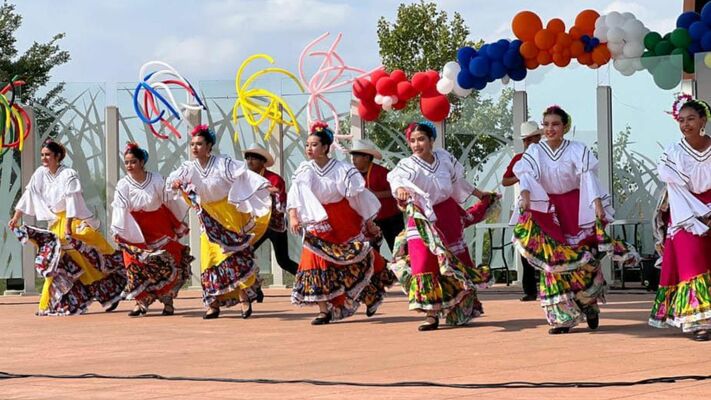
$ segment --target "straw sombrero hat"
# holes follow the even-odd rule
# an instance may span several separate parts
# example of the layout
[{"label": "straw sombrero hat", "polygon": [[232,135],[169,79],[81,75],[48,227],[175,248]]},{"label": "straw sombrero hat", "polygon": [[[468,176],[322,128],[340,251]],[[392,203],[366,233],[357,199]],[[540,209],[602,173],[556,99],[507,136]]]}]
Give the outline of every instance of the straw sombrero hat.
[{"label": "straw sombrero hat", "polygon": [[274,165],[274,159],[270,153],[264,148],[256,144],[254,144],[242,152],[245,156],[249,153],[258,155],[262,157],[266,160],[265,168],[268,168]]},{"label": "straw sombrero hat", "polygon": [[529,137],[537,135],[541,135],[543,131],[539,127],[537,123],[533,121],[526,121],[521,124],[520,129],[520,138],[525,139]]},{"label": "straw sombrero hat", "polygon": [[366,139],[357,139],[353,141],[353,145],[349,152],[350,153],[358,153],[370,155],[377,159],[382,160],[382,155],[375,145],[370,141]]}]

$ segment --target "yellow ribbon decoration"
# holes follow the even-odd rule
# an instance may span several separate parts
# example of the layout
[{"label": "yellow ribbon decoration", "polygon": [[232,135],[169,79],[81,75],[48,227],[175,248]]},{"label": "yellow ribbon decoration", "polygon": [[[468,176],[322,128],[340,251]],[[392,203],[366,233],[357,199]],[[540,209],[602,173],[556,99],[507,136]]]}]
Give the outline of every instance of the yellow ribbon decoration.
[{"label": "yellow ribbon decoration", "polygon": [[[255,80],[267,74],[274,73],[285,75],[296,83],[301,91],[305,91],[297,77],[285,69],[273,67],[264,68],[252,74],[242,84],[242,75],[248,64],[258,59],[263,59],[274,65],[273,58],[265,54],[256,54],[247,58],[238,69],[235,80],[235,87],[237,98],[232,110],[232,121],[236,126],[240,109],[244,118],[250,126],[257,127],[265,121],[269,120],[268,128],[264,137],[265,141],[269,140],[273,130],[277,124],[281,124],[293,127],[298,135],[299,127],[294,114],[287,102],[277,95],[265,89],[249,87]],[[237,125],[234,137],[234,141],[238,140],[239,127]],[[288,114],[288,119],[284,119],[279,106]],[[268,104],[263,104],[262,98],[268,99]]]}]

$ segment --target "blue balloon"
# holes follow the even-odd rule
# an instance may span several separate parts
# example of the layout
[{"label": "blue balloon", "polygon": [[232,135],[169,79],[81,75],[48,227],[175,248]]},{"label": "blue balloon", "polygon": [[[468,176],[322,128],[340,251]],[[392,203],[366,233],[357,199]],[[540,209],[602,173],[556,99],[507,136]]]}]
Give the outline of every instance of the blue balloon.
[{"label": "blue balloon", "polygon": [[474,48],[467,46],[468,47],[463,47],[458,50],[457,54],[457,58],[458,62],[462,68],[468,65],[473,57],[476,56],[477,52]]},{"label": "blue balloon", "polygon": [[676,27],[679,28],[689,29],[690,25],[695,22],[700,20],[701,16],[697,13],[693,11],[688,11],[681,14],[677,19],[676,23]]},{"label": "blue balloon", "polygon": [[590,42],[591,38],[590,36],[586,35],[582,35],[580,38],[582,42],[586,44]]},{"label": "blue balloon", "polygon": [[494,61],[491,63],[490,72],[490,77],[494,79],[494,80],[503,78],[507,73],[507,69],[502,62],[498,61]]},{"label": "blue balloon", "polygon": [[693,41],[700,41],[703,36],[709,29],[707,25],[701,21],[697,21],[692,23],[688,29],[689,34]]},{"label": "blue balloon", "polygon": [[502,60],[505,67],[510,70],[519,68],[524,62],[522,57],[517,49],[510,49],[504,54],[504,56]]},{"label": "blue balloon", "polygon": [[487,82],[486,78],[477,78],[475,77],[474,79],[472,88],[476,90],[481,90],[485,88],[488,82]]},{"label": "blue balloon", "polygon": [[705,33],[700,42],[700,45],[702,49],[702,51],[711,51],[711,31]]},{"label": "blue balloon", "polygon": [[702,9],[700,15],[702,21],[711,26],[711,3],[706,3]]},{"label": "blue balloon", "polygon": [[520,68],[509,71],[508,74],[511,79],[515,81],[519,81],[524,80],[527,74],[527,71],[525,67],[521,68]]},{"label": "blue balloon", "polygon": [[692,42],[687,49],[691,56],[697,53],[703,52],[703,50],[700,43],[698,42]]},{"label": "blue balloon", "polygon": [[469,70],[474,77],[484,78],[488,76],[490,71],[490,62],[488,58],[484,57],[480,54],[472,60],[469,66]]},{"label": "blue balloon", "polygon": [[600,43],[600,40],[597,38],[594,37],[590,39],[589,43],[593,48],[597,47]]},{"label": "blue balloon", "polygon": [[490,45],[487,49],[487,55],[490,59],[495,60],[501,60],[503,56],[508,49],[509,45],[507,41],[503,45],[500,41]]},{"label": "blue balloon", "polygon": [[518,51],[523,42],[521,40],[517,39],[514,40],[510,42],[509,50],[514,49]]},{"label": "blue balloon", "polygon": [[485,44],[481,46],[481,47],[478,51],[478,53],[479,55],[483,55],[487,56],[488,49],[490,46],[490,44]]},{"label": "blue balloon", "polygon": [[470,89],[474,87],[476,78],[466,69],[462,69],[457,76],[457,82],[459,86],[465,89]]}]

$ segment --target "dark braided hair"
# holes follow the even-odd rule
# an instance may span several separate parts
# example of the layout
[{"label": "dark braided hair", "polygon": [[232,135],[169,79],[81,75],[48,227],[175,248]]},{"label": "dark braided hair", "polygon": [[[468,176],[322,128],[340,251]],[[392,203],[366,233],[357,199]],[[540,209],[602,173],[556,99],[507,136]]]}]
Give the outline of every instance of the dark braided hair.
[{"label": "dark braided hair", "polygon": [[58,156],[58,161],[60,162],[65,158],[66,154],[66,148],[61,144],[55,141],[51,138],[47,138],[42,145],[42,148],[46,148],[52,152],[57,158]]}]

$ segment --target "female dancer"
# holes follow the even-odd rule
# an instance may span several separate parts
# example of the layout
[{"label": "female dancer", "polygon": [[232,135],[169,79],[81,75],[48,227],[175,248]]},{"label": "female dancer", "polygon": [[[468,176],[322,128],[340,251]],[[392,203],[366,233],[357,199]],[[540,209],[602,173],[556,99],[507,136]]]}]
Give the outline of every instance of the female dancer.
[{"label": "female dancer", "polygon": [[701,100],[689,100],[683,104],[676,115],[683,138],[679,141],[667,147],[658,167],[659,178],[666,183],[667,201],[664,208],[668,211],[663,219],[665,235],[662,247],[662,267],[660,284],[649,321],[650,325],[657,327],[674,326],[686,333],[691,333],[694,340],[704,341],[709,340],[711,327],[711,229],[711,138],[704,132],[704,128],[711,116],[709,105]]},{"label": "female dancer", "polygon": [[320,312],[311,324],[318,325],[345,318],[355,313],[359,305],[358,299],[364,287],[368,285],[373,274],[374,254],[371,245],[365,235],[377,236],[378,230],[373,221],[380,207],[379,201],[365,186],[365,182],[358,170],[351,165],[328,157],[330,146],[333,142],[333,134],[324,122],[315,122],[306,143],[306,154],[309,160],[302,163],[294,173],[292,184],[287,197],[287,206],[291,231],[296,233],[303,229],[304,237],[302,254],[292,293],[292,303],[299,305],[317,304]]},{"label": "female dancer", "polygon": [[114,241],[122,247],[128,282],[124,292],[124,298],[136,301],[136,305],[128,316],[139,316],[146,313],[150,304],[157,300],[164,304],[163,315],[173,315],[174,311],[173,300],[184,283],[190,277],[190,263],[193,259],[189,253],[189,247],[181,244],[177,241],[189,231],[183,221],[188,209],[184,202],[172,200],[166,191],[163,177],[158,174],[144,170],[149,154],[135,143],[129,143],[124,152],[124,163],[127,173],[117,184],[114,197],[111,229],[114,236]]},{"label": "female dancer", "polygon": [[[85,313],[93,300],[98,300],[107,311],[112,311],[118,304],[126,281],[122,266],[121,253],[114,250],[98,230],[99,222],[85,204],[80,181],[76,171],[61,164],[66,154],[65,147],[49,138],[42,144],[41,153],[42,165],[36,170],[16,207],[15,213],[8,225],[23,243],[29,241],[36,245],[39,251],[34,266],[45,278],[37,315],[68,315]],[[22,215],[34,216],[39,220],[48,222],[49,230],[28,226],[18,227]]]},{"label": "female dancer", "polygon": [[573,123],[568,113],[558,106],[550,106],[543,114],[544,140],[536,144],[531,144],[513,170],[521,185],[521,208],[524,210],[514,230],[514,243],[517,249],[533,266],[542,270],[539,287],[540,298],[553,334],[566,333],[585,318],[590,329],[596,329],[599,324],[599,314],[598,301],[603,301],[607,286],[600,268],[599,258],[607,251],[614,251],[615,259],[624,263],[636,260],[636,253],[624,244],[610,240],[604,230],[604,223],[611,221],[614,212],[610,204],[610,196],[601,188],[596,175],[598,161],[589,149],[582,143],[563,138]]},{"label": "female dancer", "polygon": [[224,156],[211,154],[216,141],[215,133],[204,124],[193,129],[190,146],[194,160],[186,162],[169,176],[168,185],[174,193],[182,192],[185,201],[197,209],[202,227],[201,240],[201,279],[203,291],[203,302],[208,309],[203,319],[218,319],[221,306],[229,307],[241,302],[243,319],[252,315],[251,302],[256,299],[256,294],[260,284],[258,277],[259,269],[255,263],[252,245],[265,233],[269,220],[271,207],[270,186],[266,179],[248,170],[243,162]]},{"label": "female dancer", "polygon": [[473,195],[483,200],[481,211],[492,211],[497,198],[495,194],[481,192],[466,180],[463,166],[445,149],[434,149],[434,143],[437,133],[434,125],[427,121],[408,125],[406,137],[413,155],[404,159],[387,175],[394,195],[402,205],[406,204],[407,229],[396,239],[393,269],[409,298],[409,309],[426,313],[426,320],[417,328],[421,331],[438,329],[440,316],[445,317],[448,324],[461,326],[484,311],[477,297],[477,287],[486,285],[490,278],[488,269],[475,267],[463,238],[464,228],[485,218],[488,212],[479,212],[476,217],[459,206]]}]

